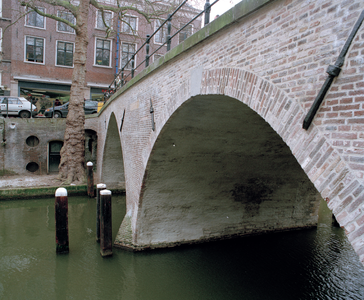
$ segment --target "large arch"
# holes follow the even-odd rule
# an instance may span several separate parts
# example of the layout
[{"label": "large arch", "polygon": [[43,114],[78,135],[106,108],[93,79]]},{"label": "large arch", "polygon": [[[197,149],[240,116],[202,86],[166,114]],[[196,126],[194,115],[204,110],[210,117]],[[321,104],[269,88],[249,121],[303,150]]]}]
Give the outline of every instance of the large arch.
[{"label": "large arch", "polygon": [[116,241],[117,245],[133,247],[135,249],[161,247],[255,233],[311,227],[316,225],[320,195],[298,163],[287,146],[276,132],[255,112],[245,104],[228,96],[220,95],[198,95],[185,102],[170,118],[161,131],[151,153],[145,173],[139,204],[136,233],[133,237],[133,241],[125,239],[127,227],[131,228],[125,218],[122,227],[124,237]]},{"label": "large arch", "polygon": [[114,113],[111,113],[108,124],[105,142],[103,154],[102,167],[102,176],[101,181],[106,184],[108,188],[117,188],[124,187],[125,185],[124,164],[119,131],[117,124],[116,118]]},{"label": "large arch", "polygon": [[[154,155],[163,133],[167,128],[175,111],[183,107],[183,103],[198,95],[224,95],[241,101],[265,120],[282,139],[317,190],[326,201],[347,234],[350,242],[364,264],[364,196],[363,123],[363,65],[359,55],[363,45],[362,25],[348,51],[341,72],[334,80],[308,131],[302,129],[303,119],[327,77],[325,71],[331,62],[336,61],[356,20],[364,7],[364,1],[344,2],[337,0],[328,3],[323,14],[321,2],[293,1],[281,1],[248,1],[240,4],[167,53],[164,58],[146,68],[113,95],[112,99],[106,103],[100,112],[100,116],[105,125],[111,112],[123,120],[122,137],[125,164],[127,199],[127,212],[116,242],[123,241],[137,247],[142,231],[143,218],[154,217],[142,212],[151,182],[149,178]],[[99,138],[103,137],[106,127],[100,126]],[[104,153],[100,146],[100,157]],[[120,115],[125,111],[125,119]]]},{"label": "large arch", "polygon": [[[254,233],[314,226],[316,222],[318,198],[324,198],[346,232],[355,250],[361,255],[361,231],[355,231],[359,222],[356,218],[361,212],[360,204],[363,185],[331,142],[315,123],[307,131],[301,128],[305,112],[301,104],[270,82],[247,70],[232,68],[205,69],[197,68],[190,71],[189,84],[183,83],[180,88],[168,94],[168,99],[155,103],[155,111],[162,110],[156,118],[156,131],[150,135],[142,149],[151,149],[149,156],[139,173],[143,179],[133,192],[140,197],[127,199],[131,205],[115,240],[115,246],[137,249],[171,246],[180,244]],[[228,145],[239,137],[249,133],[253,139],[258,139],[253,133],[261,130],[263,134],[254,146],[261,159],[251,159],[238,149],[244,149],[244,143],[238,142],[233,148],[220,151],[223,141]],[[186,157],[172,156],[188,145],[194,150],[190,152],[191,161]],[[216,179],[205,179],[207,173],[216,173]],[[229,176],[221,177],[227,162]],[[224,213],[226,219],[219,222],[212,216],[221,217]],[[241,165],[249,169],[249,175],[241,171]],[[269,169],[278,173],[268,173],[266,165],[269,161]],[[197,122],[204,119],[209,120],[205,125]],[[243,122],[252,118],[249,127]],[[232,130],[246,128],[246,132]],[[203,201],[208,201],[209,206],[203,205]],[[258,218],[264,214],[267,219]],[[228,161],[227,156],[235,159]],[[149,104],[149,95],[145,102]],[[307,197],[301,197],[304,191]],[[215,160],[225,163],[220,165]],[[215,138],[205,140],[209,136]]]}]

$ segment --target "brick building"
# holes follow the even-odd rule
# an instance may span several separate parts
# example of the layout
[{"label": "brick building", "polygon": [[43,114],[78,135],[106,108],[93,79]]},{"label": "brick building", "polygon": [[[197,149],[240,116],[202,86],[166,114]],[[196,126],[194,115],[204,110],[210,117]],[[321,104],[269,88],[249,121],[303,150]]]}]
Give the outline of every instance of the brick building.
[{"label": "brick building", "polygon": [[4,29],[11,24],[11,18],[10,1],[0,1],[0,38],[1,36],[0,45],[0,58],[1,62],[0,67],[0,94],[4,94],[4,91],[8,96],[10,93],[10,88],[11,66],[11,53],[12,45],[11,41],[12,27],[9,27],[4,33]]},{"label": "brick building", "polygon": [[[0,32],[3,36],[1,48],[2,60],[0,67],[1,85],[1,92],[7,95],[18,96],[31,95],[35,98],[52,99],[59,98],[67,100],[69,95],[73,68],[73,58],[75,35],[74,30],[65,24],[50,18],[46,18],[32,11],[16,22],[20,14],[26,13],[26,8],[20,6],[18,0],[0,0],[2,11],[0,22]],[[153,20],[150,24],[140,15],[133,11],[128,12],[122,17],[129,25],[119,22],[116,14],[112,12],[105,12],[104,20],[112,25],[113,33],[107,39],[100,11],[90,6],[91,11],[88,22],[88,30],[89,42],[87,52],[87,62],[86,85],[84,94],[87,99],[97,99],[102,97],[104,91],[108,87],[121,67],[144,42],[147,34],[151,34],[163,21],[163,17]],[[197,14],[199,11],[186,5],[172,21],[172,34]],[[172,48],[200,28],[202,19],[198,19],[172,40]],[[39,8],[47,13],[56,15],[74,23],[74,15],[60,7],[47,6],[44,2],[44,6]],[[167,30],[166,26],[150,40],[150,54],[165,41]],[[166,53],[166,46],[164,46],[151,57],[150,63]],[[135,56],[135,66],[145,59],[145,49]],[[101,0],[107,5],[114,5],[117,1],[111,0]],[[138,73],[144,67],[143,63],[134,73]],[[4,30],[11,22],[15,23],[3,33]],[[171,5],[166,5],[166,11]],[[126,69],[131,69],[129,64]]]}]

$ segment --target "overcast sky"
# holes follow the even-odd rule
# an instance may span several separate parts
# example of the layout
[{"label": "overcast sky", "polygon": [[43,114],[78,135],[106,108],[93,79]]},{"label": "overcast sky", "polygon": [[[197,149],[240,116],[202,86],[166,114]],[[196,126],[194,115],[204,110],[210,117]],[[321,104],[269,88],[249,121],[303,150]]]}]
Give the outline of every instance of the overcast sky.
[{"label": "overcast sky", "polygon": [[[212,8],[210,18],[212,20],[214,19],[216,15],[221,15],[232,7],[236,4],[242,0],[219,0]],[[210,0],[210,3],[212,3],[216,0]]]}]

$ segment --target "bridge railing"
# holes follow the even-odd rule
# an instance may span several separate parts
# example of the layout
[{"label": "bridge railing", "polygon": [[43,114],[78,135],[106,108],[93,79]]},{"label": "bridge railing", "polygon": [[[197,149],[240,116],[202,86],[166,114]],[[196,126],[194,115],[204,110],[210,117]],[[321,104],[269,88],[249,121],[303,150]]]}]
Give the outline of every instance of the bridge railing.
[{"label": "bridge railing", "polygon": [[[114,79],[109,86],[108,90],[105,94],[105,98],[109,98],[111,94],[115,92],[125,84],[126,82],[134,77],[135,70],[145,64],[145,68],[149,66],[149,58],[156,53],[167,44],[167,53],[171,48],[171,43],[172,39],[186,28],[204,13],[204,25],[207,25],[210,21],[210,17],[211,7],[216,4],[220,0],[216,0],[210,4],[210,0],[206,0],[206,2],[203,10],[194,17],[187,23],[172,35],[171,34],[171,24],[173,16],[186,4],[188,0],[184,0],[172,13],[168,15],[167,19],[163,21],[157,29],[150,35],[146,35],[146,40],[135,52],[131,57],[121,68],[119,72],[115,75]],[[167,23],[167,36],[165,41],[155,50],[151,53],[149,53],[150,47],[150,41]],[[145,59],[136,66],[135,65],[135,56],[144,49],[145,46],[146,54]],[[128,69],[128,66],[131,66],[131,69]]]}]

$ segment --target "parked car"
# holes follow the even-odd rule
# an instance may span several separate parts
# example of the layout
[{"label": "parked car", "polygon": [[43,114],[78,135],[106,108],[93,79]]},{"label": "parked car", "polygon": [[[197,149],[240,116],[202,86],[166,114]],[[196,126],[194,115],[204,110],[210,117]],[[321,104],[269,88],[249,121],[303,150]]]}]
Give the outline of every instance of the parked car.
[{"label": "parked car", "polygon": [[23,97],[22,97],[0,96],[0,110],[2,115],[5,116],[9,115],[10,116],[18,116],[22,118],[28,118],[32,115],[33,117],[37,115],[38,114],[37,107],[33,104],[31,104],[28,100]]},{"label": "parked car", "polygon": [[[66,103],[62,105],[49,108],[45,110],[44,115],[46,117],[50,117],[59,118],[66,117],[68,113],[68,110],[69,102]],[[96,101],[89,100],[85,100],[85,103],[84,108],[85,114],[90,114],[97,113],[98,107],[98,102]]]}]

